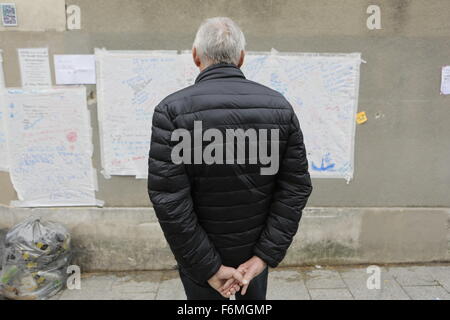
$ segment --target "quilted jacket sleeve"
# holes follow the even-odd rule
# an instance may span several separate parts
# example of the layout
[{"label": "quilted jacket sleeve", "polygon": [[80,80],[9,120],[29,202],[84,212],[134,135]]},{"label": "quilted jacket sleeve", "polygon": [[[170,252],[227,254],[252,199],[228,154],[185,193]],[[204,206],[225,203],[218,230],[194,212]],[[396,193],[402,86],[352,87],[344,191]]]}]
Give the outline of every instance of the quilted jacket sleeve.
[{"label": "quilted jacket sleeve", "polygon": [[281,262],[297,231],[303,210],[312,191],[312,186],[310,176],[308,172],[308,165],[305,148],[303,141],[303,137],[298,120],[293,111],[290,129],[290,133],[284,155],[280,161],[280,167],[276,182],[276,187],[265,228],[261,234],[260,238],[254,249],[254,254],[262,259],[271,267],[275,267]]},{"label": "quilted jacket sleeve", "polygon": [[178,263],[187,274],[194,280],[200,283],[204,283],[217,272],[221,265],[221,259],[206,233],[198,223],[191,196],[191,186],[183,164],[174,164],[171,160],[171,152],[173,147],[177,142],[171,142],[171,135],[175,127],[164,104],[160,104],[155,110],[153,117],[151,145],[149,154],[148,187],[149,196],[166,239]]}]

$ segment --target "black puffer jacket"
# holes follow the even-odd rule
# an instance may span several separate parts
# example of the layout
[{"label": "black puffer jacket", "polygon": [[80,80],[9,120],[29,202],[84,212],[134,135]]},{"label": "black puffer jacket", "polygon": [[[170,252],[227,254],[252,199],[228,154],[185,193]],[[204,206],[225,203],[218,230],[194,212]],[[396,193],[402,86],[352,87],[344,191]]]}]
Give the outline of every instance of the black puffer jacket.
[{"label": "black puffer jacket", "polygon": [[[149,158],[148,192],[163,231],[182,272],[202,284],[217,271],[221,264],[236,267],[254,255],[258,256],[274,268],[283,258],[296,233],[303,209],[312,190],[303,138],[297,118],[291,106],[281,94],[260,84],[247,80],[239,68],[230,64],[217,64],[207,68],[200,73],[194,84],[167,97],[156,107],[153,118],[152,134]],[[202,121],[203,130],[216,128],[223,132],[227,129],[279,129],[279,172],[275,175],[260,175],[261,164],[174,164],[171,159],[171,151],[178,141],[171,141],[171,133],[178,128],[193,130],[194,121]]]}]

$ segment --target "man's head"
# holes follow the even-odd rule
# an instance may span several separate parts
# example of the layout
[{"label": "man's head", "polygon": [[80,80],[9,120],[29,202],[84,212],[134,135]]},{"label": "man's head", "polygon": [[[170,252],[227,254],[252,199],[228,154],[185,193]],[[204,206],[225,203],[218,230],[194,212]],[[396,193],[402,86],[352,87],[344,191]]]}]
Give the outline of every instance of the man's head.
[{"label": "man's head", "polygon": [[214,18],[206,19],[200,26],[197,32],[194,42],[192,52],[195,64],[202,70],[211,65],[219,63],[227,63],[234,64],[239,67],[243,64],[245,45],[245,38],[243,33],[237,24],[229,18],[225,17],[216,17]]}]

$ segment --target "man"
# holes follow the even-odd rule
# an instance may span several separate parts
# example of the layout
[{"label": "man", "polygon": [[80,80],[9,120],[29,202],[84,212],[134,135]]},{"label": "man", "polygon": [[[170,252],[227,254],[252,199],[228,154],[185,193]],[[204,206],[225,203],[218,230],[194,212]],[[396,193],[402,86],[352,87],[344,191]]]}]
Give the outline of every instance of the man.
[{"label": "man", "polygon": [[[188,299],[226,299],[236,293],[236,299],[266,299],[268,267],[276,267],[284,257],[297,231],[302,212],[312,190],[303,138],[297,118],[291,106],[281,94],[269,88],[246,79],[240,68],[244,62],[245,39],[241,30],[231,19],[219,17],[205,20],[197,32],[192,51],[194,63],[201,70],[193,85],[168,96],[156,107],[153,118],[152,134],[149,158],[148,192],[163,231],[178,264],[180,276]],[[187,140],[190,133],[195,141],[199,137],[198,126],[203,130],[200,134],[201,144],[180,150],[181,137]],[[261,157],[270,145],[271,150],[272,170],[267,170],[268,162]],[[204,160],[208,154],[214,159]],[[266,139],[270,130],[270,140]],[[204,142],[211,141],[209,146]]]}]

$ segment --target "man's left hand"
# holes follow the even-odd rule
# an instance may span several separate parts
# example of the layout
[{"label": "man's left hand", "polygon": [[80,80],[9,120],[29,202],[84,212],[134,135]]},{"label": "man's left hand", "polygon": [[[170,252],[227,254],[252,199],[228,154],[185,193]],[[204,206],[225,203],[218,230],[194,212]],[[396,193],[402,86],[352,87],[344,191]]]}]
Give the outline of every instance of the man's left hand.
[{"label": "man's left hand", "polygon": [[239,282],[235,283],[231,283],[227,286],[227,290],[218,290],[223,287],[226,282],[230,279],[233,280],[230,282],[239,281],[243,281],[242,275],[234,268],[222,265],[216,274],[211,277],[208,281],[209,285],[220,293],[223,297],[228,298],[236,293],[240,289]]},{"label": "man's left hand", "polygon": [[[230,288],[231,288],[238,284],[242,287],[241,294],[245,295],[251,280],[257,276],[262,272],[263,272],[267,265],[262,259],[257,256],[254,256],[248,260],[244,263],[240,265],[237,269],[238,272],[233,274],[233,278],[227,280],[223,286],[219,290],[222,294],[228,292]],[[238,274],[238,277],[234,276]],[[241,274],[243,276],[241,279]]]}]

